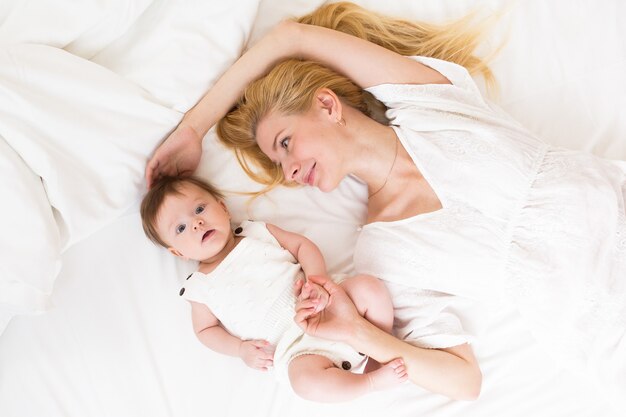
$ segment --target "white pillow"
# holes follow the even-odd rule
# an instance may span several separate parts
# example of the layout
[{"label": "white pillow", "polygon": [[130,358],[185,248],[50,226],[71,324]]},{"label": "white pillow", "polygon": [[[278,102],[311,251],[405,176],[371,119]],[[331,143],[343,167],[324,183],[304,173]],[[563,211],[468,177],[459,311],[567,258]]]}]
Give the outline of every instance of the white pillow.
[{"label": "white pillow", "polygon": [[0,230],[2,230],[0,242],[0,253],[2,257],[0,264],[0,335],[12,315],[21,313],[45,311],[48,305],[48,296],[52,289],[52,284],[60,267],[60,258],[61,245],[59,235],[50,205],[40,178],[29,168],[15,151],[0,137],[0,195],[2,199],[0,214]]},{"label": "white pillow", "polygon": [[[4,186],[0,189],[0,199],[12,199],[3,220],[12,224],[2,236],[8,247],[16,239],[34,244],[21,244],[12,252],[3,252],[1,263],[8,271],[2,271],[0,313],[36,312],[44,309],[60,264],[59,253],[111,222],[139,199],[145,190],[143,176],[145,164],[158,144],[178,123],[182,115],[238,56],[250,32],[259,0],[248,0],[224,4],[215,2],[160,0],[136,2],[128,9],[125,1],[81,2],[80,7],[57,9],[58,3],[41,1],[5,2],[0,8],[0,132],[12,150],[11,158],[2,161],[3,178],[12,178],[21,172],[13,187],[20,187],[18,192]],[[19,214],[32,218],[27,227],[20,228]],[[33,16],[44,16],[36,29],[32,25]],[[0,317],[0,327],[7,322],[6,315]],[[103,6],[108,11],[103,16],[98,14]],[[29,198],[11,198],[22,193]],[[41,42],[48,45],[39,45],[26,42]],[[82,58],[91,57],[95,62]]]},{"label": "white pillow", "polygon": [[27,43],[42,44],[66,49],[76,55],[89,59],[110,43],[125,33],[152,3],[160,3],[164,0],[79,0],[1,0],[0,5],[0,46]]},{"label": "white pillow", "polygon": [[96,62],[133,81],[147,90],[163,105],[184,112],[194,105],[209,87],[240,55],[252,29],[260,0],[239,0],[235,2],[221,2],[201,0],[106,0],[80,0],[3,0],[0,4],[0,47],[27,43],[47,45],[64,49],[73,54]]},{"label": "white pillow", "polygon": [[240,55],[251,31],[257,12],[259,0],[239,0],[235,2],[221,2],[201,0],[170,1],[155,1],[124,35],[95,55],[92,60],[131,80],[144,88],[165,106],[184,112],[194,105],[217,79]]},{"label": "white pillow", "polygon": [[143,172],[146,161],[158,143],[179,121],[181,114],[158,104],[138,86],[94,63],[49,46],[24,44],[11,47],[0,53],[0,88],[8,99],[0,100],[0,133],[33,171],[43,179],[50,205],[59,212],[57,217],[64,249],[87,236],[115,218],[138,199],[143,189]]}]

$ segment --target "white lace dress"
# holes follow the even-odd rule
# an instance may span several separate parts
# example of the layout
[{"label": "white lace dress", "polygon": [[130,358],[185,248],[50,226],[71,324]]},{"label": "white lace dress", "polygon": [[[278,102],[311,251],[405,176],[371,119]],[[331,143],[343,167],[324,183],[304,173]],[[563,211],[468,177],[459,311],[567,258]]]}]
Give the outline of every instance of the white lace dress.
[{"label": "white lace dress", "polygon": [[606,389],[626,394],[626,224],[624,203],[626,191],[626,162],[604,160],[589,154],[552,147],[543,143],[509,117],[484,100],[466,70],[454,64],[433,59],[415,58],[445,75],[454,85],[381,85],[368,90],[389,108],[387,115],[399,139],[438,196],[443,206],[441,210],[398,221],[372,223],[363,227],[355,252],[356,272],[373,274],[393,283],[468,297],[481,301],[513,304],[521,313],[529,328],[551,354],[565,366],[599,376]]}]

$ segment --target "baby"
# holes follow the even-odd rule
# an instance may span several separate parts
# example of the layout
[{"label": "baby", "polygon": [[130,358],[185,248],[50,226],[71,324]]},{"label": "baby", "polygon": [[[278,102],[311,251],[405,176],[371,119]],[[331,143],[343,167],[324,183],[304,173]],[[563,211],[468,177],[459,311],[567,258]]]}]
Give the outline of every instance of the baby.
[{"label": "baby", "polygon": [[[324,289],[305,280],[309,276],[326,274],[325,262],[317,246],[303,236],[283,230],[276,226],[259,222],[245,221],[233,231],[228,210],[220,193],[211,185],[199,179],[170,177],[157,181],[143,199],[141,209],[144,231],[149,238],[177,257],[199,261],[198,271],[189,276],[179,294],[191,303],[193,329],[202,343],[216,352],[239,357],[250,367],[264,371],[273,366],[278,377],[287,375],[294,392],[306,399],[324,402],[346,401],[375,390],[385,389],[407,380],[407,373],[401,358],[381,366],[370,362],[363,373],[352,373],[364,365],[366,358],[347,345],[308,336],[293,321],[295,301],[294,287],[301,288],[300,299],[307,299],[316,304],[315,312],[323,311],[329,297]],[[358,275],[350,278],[334,277],[351,297],[360,314],[382,329],[390,332],[393,322],[393,309],[390,297],[383,283],[372,276]]]}]

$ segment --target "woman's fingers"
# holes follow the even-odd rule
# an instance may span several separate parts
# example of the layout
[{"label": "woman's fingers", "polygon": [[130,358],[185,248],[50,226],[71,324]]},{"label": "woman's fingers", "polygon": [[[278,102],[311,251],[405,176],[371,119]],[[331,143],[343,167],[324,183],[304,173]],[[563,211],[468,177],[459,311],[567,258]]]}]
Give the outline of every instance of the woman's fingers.
[{"label": "woman's fingers", "polygon": [[294,317],[294,320],[299,327],[306,332],[309,328],[309,326],[313,323],[309,323],[309,319],[315,314],[315,308],[308,308],[304,309],[298,309]]},{"label": "woman's fingers", "polygon": [[327,276],[317,275],[313,275],[308,277],[309,281],[310,281],[323,287],[330,294],[335,292],[341,288]]},{"label": "woman's fingers", "polygon": [[145,175],[146,183],[149,190],[152,187],[154,183],[158,181],[161,177],[169,175],[173,175],[171,171],[172,169],[172,158],[168,155],[163,155],[161,149],[157,149],[156,153],[148,163],[146,167]]},{"label": "woman's fingers", "polygon": [[154,171],[158,165],[158,162],[153,162],[151,159],[146,166],[145,173],[145,178],[147,185],[148,189],[150,189],[152,184]]},{"label": "woman's fingers", "polygon": [[146,166],[145,177],[148,189],[152,187],[153,183],[157,181],[160,176],[159,172],[161,165],[159,159],[153,156]]},{"label": "woman's fingers", "polygon": [[149,188],[162,176],[185,176],[192,175],[199,163],[202,153],[202,140],[192,127],[179,125],[155,151],[153,156],[146,166],[145,175],[146,181]]},{"label": "woman's fingers", "polygon": [[315,309],[318,305],[320,301],[318,300],[320,299],[304,299],[302,300],[297,302],[295,308],[296,312],[301,311],[299,310]]}]

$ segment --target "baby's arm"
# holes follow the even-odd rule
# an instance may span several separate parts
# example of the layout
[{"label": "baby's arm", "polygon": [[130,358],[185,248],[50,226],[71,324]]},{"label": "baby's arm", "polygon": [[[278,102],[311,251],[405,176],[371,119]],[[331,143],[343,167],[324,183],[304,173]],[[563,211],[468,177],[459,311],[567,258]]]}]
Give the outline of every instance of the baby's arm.
[{"label": "baby's arm", "polygon": [[221,326],[219,321],[206,305],[190,301],[192,308],[192,318],[193,328],[199,340],[207,347],[216,352],[231,356],[239,357],[250,367],[255,369],[264,371],[273,365],[273,348],[267,341],[261,340],[250,340],[244,341],[230,334]]},{"label": "baby's arm", "polygon": [[317,304],[316,311],[320,311],[325,307],[328,300],[328,293],[320,286],[308,281],[308,277],[316,275],[326,276],[327,272],[325,262],[320,250],[313,242],[304,236],[296,233],[286,231],[272,224],[266,224],[267,229],[276,239],[281,246],[287,250],[294,256],[301,266],[307,280],[307,283],[297,283],[296,293],[300,294],[299,299],[305,299],[316,300]]}]

